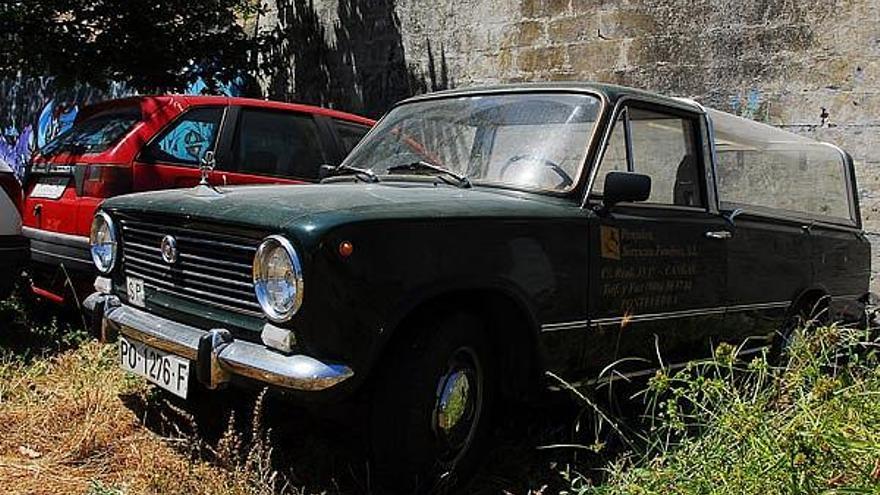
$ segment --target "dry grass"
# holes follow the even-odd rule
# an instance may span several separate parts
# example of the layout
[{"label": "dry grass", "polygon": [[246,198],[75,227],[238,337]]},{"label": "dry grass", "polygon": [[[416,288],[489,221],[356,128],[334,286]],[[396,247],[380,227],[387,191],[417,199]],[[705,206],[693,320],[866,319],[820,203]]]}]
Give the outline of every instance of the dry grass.
[{"label": "dry grass", "polygon": [[253,442],[250,449],[232,432],[227,434],[226,448],[200,455],[205,447],[196,439],[183,433],[164,438],[144,427],[142,421],[128,404],[155,401],[144,382],[125,376],[115,365],[115,348],[92,342],[50,358],[29,363],[7,357],[0,367],[0,484],[12,493],[43,494],[73,493],[228,494],[299,493],[281,485],[268,462],[269,450],[264,442]]}]

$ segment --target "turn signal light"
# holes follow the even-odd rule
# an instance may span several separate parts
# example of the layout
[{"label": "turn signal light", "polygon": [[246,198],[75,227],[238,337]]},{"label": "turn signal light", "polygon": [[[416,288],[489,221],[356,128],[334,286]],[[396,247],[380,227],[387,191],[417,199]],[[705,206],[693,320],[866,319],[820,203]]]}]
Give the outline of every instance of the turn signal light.
[{"label": "turn signal light", "polygon": [[338,252],[341,257],[346,258],[353,254],[353,244],[348,241],[344,241],[339,244],[338,248]]}]

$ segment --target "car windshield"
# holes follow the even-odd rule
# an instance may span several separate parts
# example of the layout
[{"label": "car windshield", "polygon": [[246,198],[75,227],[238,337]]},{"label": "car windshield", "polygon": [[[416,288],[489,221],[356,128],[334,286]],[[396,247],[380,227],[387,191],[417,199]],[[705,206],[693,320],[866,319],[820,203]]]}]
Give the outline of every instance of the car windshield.
[{"label": "car windshield", "polygon": [[569,190],[577,181],[583,167],[590,138],[601,107],[600,100],[594,96],[562,93],[529,93],[454,97],[408,103],[393,109],[346,160],[344,165],[361,169],[370,169],[378,175],[423,174],[438,175],[437,166],[469,179],[473,184],[489,184],[559,192]]},{"label": "car windshield", "polygon": [[66,152],[81,154],[82,153],[96,153],[103,152],[127,133],[135,124],[141,120],[141,113],[139,107],[128,107],[99,113],[75,124],[75,125],[52,140],[41,149],[42,155],[51,155]]}]

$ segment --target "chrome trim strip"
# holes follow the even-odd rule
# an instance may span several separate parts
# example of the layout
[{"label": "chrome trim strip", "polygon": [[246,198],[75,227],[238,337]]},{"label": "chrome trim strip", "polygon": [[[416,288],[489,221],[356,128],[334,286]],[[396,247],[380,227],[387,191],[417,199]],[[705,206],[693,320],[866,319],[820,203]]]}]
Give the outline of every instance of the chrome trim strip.
[{"label": "chrome trim strip", "polygon": [[[33,253],[36,253],[43,256],[54,258],[59,258],[78,263],[81,263],[89,266],[90,267],[94,267],[94,263],[90,260],[83,259],[44,250],[38,249],[31,247],[30,251]],[[13,250],[13,248],[6,248],[6,250]]]},{"label": "chrome trim strip", "polygon": [[30,239],[48,243],[59,244],[70,246],[78,247],[89,250],[89,236],[83,236],[59,233],[26,226],[22,226],[22,235]]},{"label": "chrome trim strip", "polygon": [[791,305],[791,301],[782,301],[778,302],[761,303],[753,304],[748,304],[731,306],[727,307],[727,311],[732,312],[767,309],[787,308]]},{"label": "chrome trim strip", "polygon": [[[229,276],[237,277],[244,280],[252,281],[251,266],[232,262],[220,262],[184,253],[179,253],[180,260],[186,260],[186,265],[223,274]],[[155,249],[155,256],[159,256],[159,248],[152,248],[148,246],[143,246],[137,243],[127,242],[124,249],[129,253],[126,259],[147,259],[153,255],[143,252],[148,249]],[[201,261],[209,261],[218,264],[226,265],[228,267],[237,267],[248,272],[240,271],[235,271],[206,264]],[[163,264],[162,268],[168,268],[168,264]],[[154,265],[157,262],[153,261]]]},{"label": "chrome trim strip", "polygon": [[586,329],[588,322],[590,327],[598,327],[623,323],[623,321],[632,322],[650,321],[722,314],[728,312],[735,312],[768,309],[787,308],[791,305],[791,301],[774,302],[705,308],[658,313],[594,319],[590,320],[579,320],[568,322],[545,323],[541,325],[541,332],[547,332],[576,329]]},{"label": "chrome trim strip", "polygon": [[725,310],[725,307],[711,308],[692,310],[688,310],[660,313],[635,315],[620,317],[611,317],[591,320],[592,326],[601,326],[613,324],[619,324],[625,321],[632,323],[646,321],[683,318],[687,317],[704,316],[719,314],[723,314]]},{"label": "chrome trim strip", "polygon": [[[197,295],[189,297],[196,298],[200,296],[219,299],[233,304],[237,304],[248,307],[253,307],[259,309],[259,304],[253,301],[237,299],[203,291],[189,287],[179,287],[171,282],[160,280],[137,271],[127,269],[125,274],[141,278],[144,280],[145,285],[149,286],[157,290],[164,291],[178,295],[181,291],[190,292]],[[200,300],[208,304],[218,305],[220,303],[204,299]],[[164,285],[164,287],[160,287],[154,284]]]},{"label": "chrome trim strip", "polygon": [[[179,240],[199,244],[206,244],[226,248],[236,249],[249,252],[255,252],[258,246],[250,246],[206,239],[198,239],[193,237],[176,235],[175,237]],[[123,231],[129,231],[143,235],[150,235],[157,236],[159,239],[164,234],[148,231],[123,224]],[[203,233],[200,231],[195,231],[195,233]]]},{"label": "chrome trim strip", "polygon": [[175,273],[178,273],[188,277],[199,278],[221,284],[238,286],[246,289],[249,293],[253,291],[253,283],[228,279],[189,270],[172,271],[171,265],[164,265],[133,256],[127,256],[125,261],[137,264],[143,264],[149,267],[155,267],[154,271],[164,274],[161,276],[170,276]]},{"label": "chrome trim strip", "polygon": [[234,272],[220,268],[215,268],[203,263],[210,263],[217,264],[228,267],[237,267],[243,269],[248,270],[248,277],[250,280],[250,272],[252,269],[252,264],[237,263],[232,261],[219,261],[215,259],[211,259],[196,255],[184,252],[179,254],[183,260],[192,259],[204,262],[197,265],[208,269],[221,270],[231,273],[239,274],[238,272]]},{"label": "chrome trim strip", "polygon": [[[330,388],[354,376],[350,367],[339,363],[325,363],[313,357],[299,354],[287,355],[271,350],[260,344],[235,339],[212,349],[214,357],[221,368],[230,374],[242,376],[280,387],[304,391],[318,391]],[[121,305],[106,311],[104,320],[118,327],[120,334],[156,348],[194,361],[198,359],[199,341],[208,332],[145,312],[127,305]]]},{"label": "chrome trim strip", "polygon": [[586,329],[588,325],[588,320],[580,320],[582,321],[566,322],[546,324],[541,325],[541,332],[548,332],[565,330],[580,329]]}]

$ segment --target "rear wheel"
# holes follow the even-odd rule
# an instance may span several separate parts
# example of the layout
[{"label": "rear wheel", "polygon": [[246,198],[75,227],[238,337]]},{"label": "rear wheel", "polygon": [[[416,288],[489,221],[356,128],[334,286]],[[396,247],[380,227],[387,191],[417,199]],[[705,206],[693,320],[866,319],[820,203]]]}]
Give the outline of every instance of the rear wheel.
[{"label": "rear wheel", "polygon": [[378,376],[372,400],[370,434],[373,462],[379,483],[386,489],[425,492],[443,487],[448,489],[458,485],[472,474],[486,441],[487,429],[497,392],[495,370],[488,342],[481,321],[468,315],[456,315],[426,328],[414,338],[394,348],[387,364]]},{"label": "rear wheel", "polygon": [[777,332],[772,345],[771,356],[773,360],[779,362],[789,354],[790,349],[800,334],[798,330],[808,331],[812,328],[824,326],[830,323],[829,307],[827,296],[813,298],[798,303],[797,306],[793,306],[781,328]]}]

